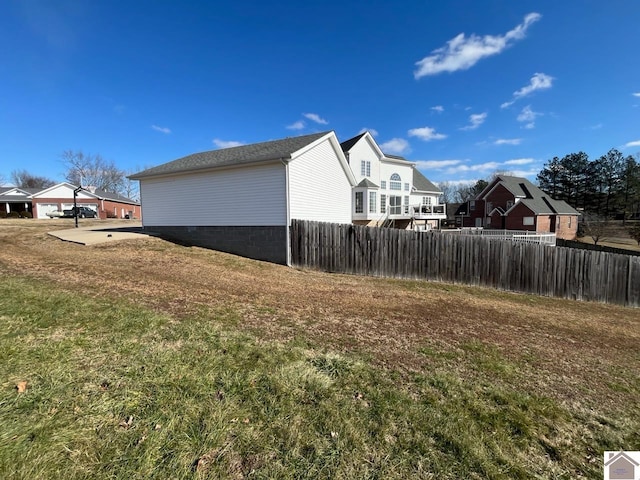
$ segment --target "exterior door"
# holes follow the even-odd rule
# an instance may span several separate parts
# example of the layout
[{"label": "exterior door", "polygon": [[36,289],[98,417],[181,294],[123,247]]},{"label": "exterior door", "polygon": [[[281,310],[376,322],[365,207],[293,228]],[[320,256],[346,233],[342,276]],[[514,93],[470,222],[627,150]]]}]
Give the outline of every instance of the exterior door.
[{"label": "exterior door", "polygon": [[402,212],[402,197],[400,196],[389,196],[389,214],[392,215],[400,215]]}]

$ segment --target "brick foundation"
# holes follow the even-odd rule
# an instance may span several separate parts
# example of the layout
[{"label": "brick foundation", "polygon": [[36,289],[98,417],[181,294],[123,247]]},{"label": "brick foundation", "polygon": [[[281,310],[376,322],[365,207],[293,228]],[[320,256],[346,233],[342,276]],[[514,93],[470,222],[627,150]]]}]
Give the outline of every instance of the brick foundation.
[{"label": "brick foundation", "polygon": [[168,240],[183,244],[202,247],[234,254],[258,260],[268,261],[273,263],[286,264],[287,260],[287,228],[282,226],[152,226],[145,226],[144,230],[157,235]]}]

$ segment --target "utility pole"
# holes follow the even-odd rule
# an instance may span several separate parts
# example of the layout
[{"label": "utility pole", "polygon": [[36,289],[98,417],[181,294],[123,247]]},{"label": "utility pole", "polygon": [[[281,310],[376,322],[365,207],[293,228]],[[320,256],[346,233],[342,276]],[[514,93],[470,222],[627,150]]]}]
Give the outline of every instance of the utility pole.
[{"label": "utility pole", "polygon": [[77,198],[77,194],[84,189],[80,186],[76,188],[75,188],[73,192],[74,196],[74,210],[75,224],[75,228],[78,228],[78,219]]}]

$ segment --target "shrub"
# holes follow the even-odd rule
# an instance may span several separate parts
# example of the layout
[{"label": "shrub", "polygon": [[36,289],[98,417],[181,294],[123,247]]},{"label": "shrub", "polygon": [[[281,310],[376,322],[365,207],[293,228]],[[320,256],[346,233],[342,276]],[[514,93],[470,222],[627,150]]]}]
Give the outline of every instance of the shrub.
[{"label": "shrub", "polygon": [[117,214],[116,213],[111,211],[107,211],[106,213],[106,217],[109,218],[117,218]]},{"label": "shrub", "polygon": [[7,213],[3,211],[1,211],[0,214],[0,220],[1,218],[5,218],[7,217]]},{"label": "shrub", "polygon": [[33,218],[33,214],[32,213],[27,211],[22,211],[24,212],[20,212],[20,216],[23,218]]},{"label": "shrub", "polygon": [[6,218],[20,218],[20,214],[19,212],[11,211],[6,216]]}]

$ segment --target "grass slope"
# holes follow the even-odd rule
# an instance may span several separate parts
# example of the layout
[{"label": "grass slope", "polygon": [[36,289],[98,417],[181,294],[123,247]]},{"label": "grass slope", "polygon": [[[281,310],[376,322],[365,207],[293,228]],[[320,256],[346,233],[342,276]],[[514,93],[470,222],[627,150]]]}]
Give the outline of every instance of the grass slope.
[{"label": "grass slope", "polygon": [[[637,416],[631,409],[608,417],[571,409],[550,398],[534,394],[519,382],[528,376],[527,364],[506,359],[495,347],[479,341],[466,342],[455,352],[431,342],[418,352],[432,362],[428,370],[406,374],[372,365],[365,356],[336,354],[308,341],[263,341],[234,327],[239,318],[232,310],[207,312],[178,319],[126,302],[84,296],[40,280],[13,275],[0,278],[0,378],[3,384],[0,393],[0,477],[5,478],[571,478],[601,476],[601,451],[639,443]],[[21,381],[29,382],[25,393],[13,388]],[[628,386],[638,395],[638,380]]]}]

